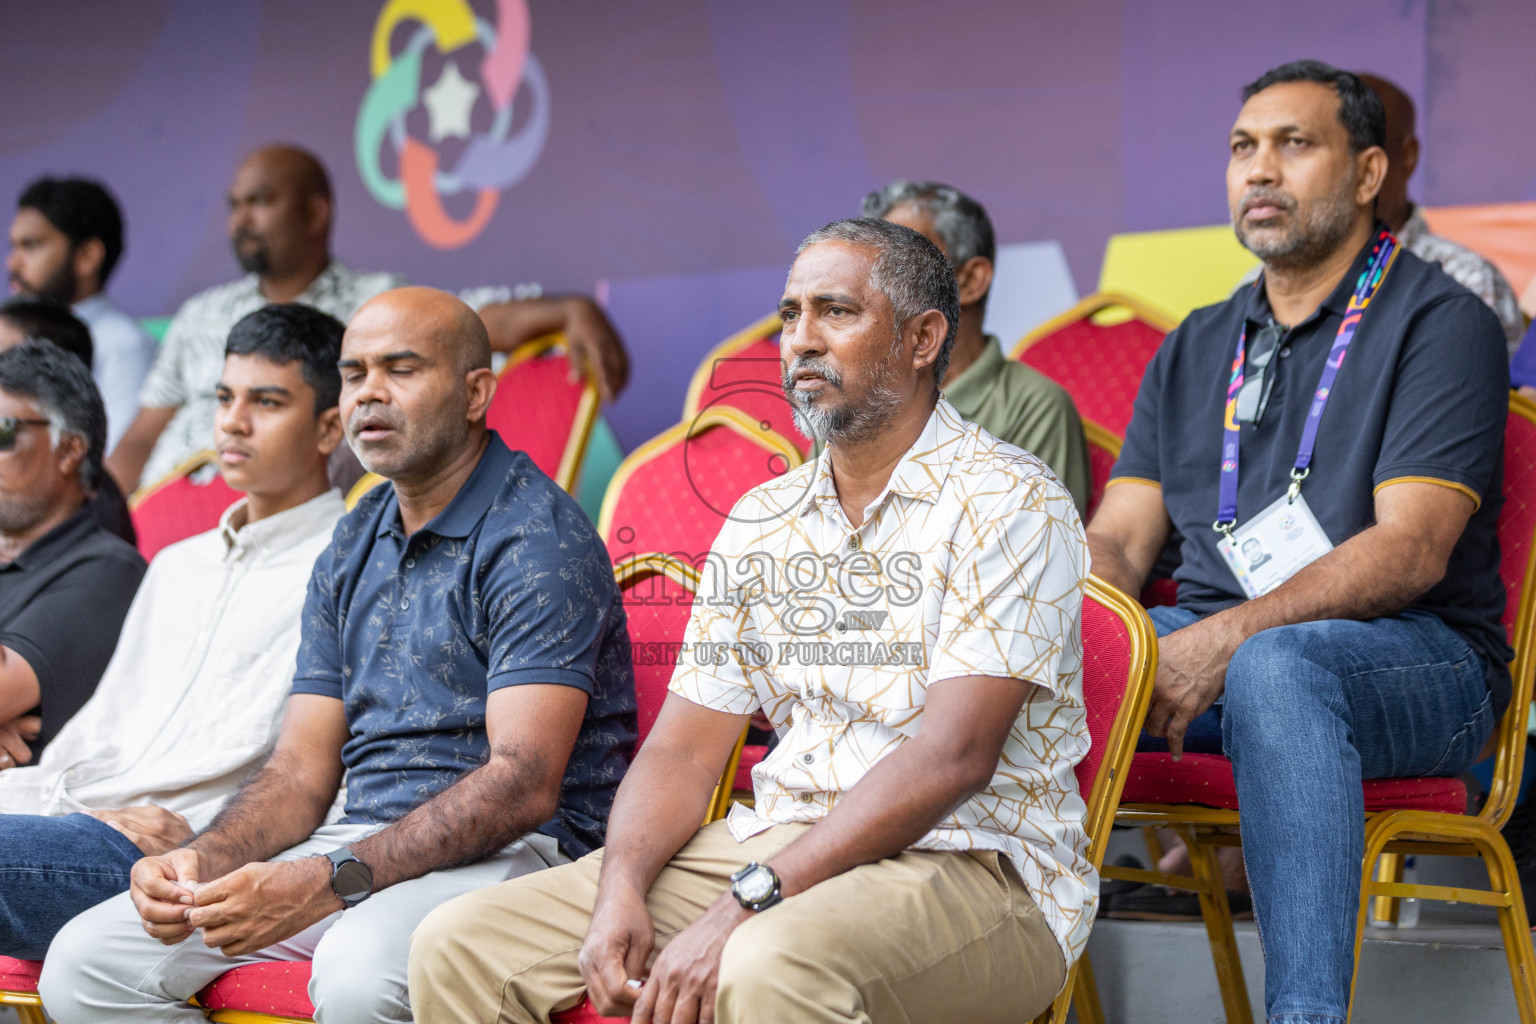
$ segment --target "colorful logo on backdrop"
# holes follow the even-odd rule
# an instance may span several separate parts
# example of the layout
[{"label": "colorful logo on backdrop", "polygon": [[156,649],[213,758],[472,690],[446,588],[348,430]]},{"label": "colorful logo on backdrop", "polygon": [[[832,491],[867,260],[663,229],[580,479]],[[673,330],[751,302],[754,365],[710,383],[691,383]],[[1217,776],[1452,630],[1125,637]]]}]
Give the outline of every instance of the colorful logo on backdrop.
[{"label": "colorful logo on backdrop", "polygon": [[[495,25],[476,13],[464,0],[389,0],[381,11],[373,31],[370,60],[372,80],[358,113],[355,131],[356,162],[364,184],[379,204],[404,212],[415,231],[429,245],[445,250],[462,247],[481,234],[492,218],[502,191],[522,181],[539,159],[548,134],[550,112],[548,83],[540,63],[529,49],[530,19],[526,0],[497,0]],[[434,83],[422,88],[424,57],[431,47],[445,58]],[[428,128],[426,141],[408,134],[407,118],[422,105],[426,108]],[[482,95],[490,103],[489,127],[474,132],[471,118]],[[526,88],[530,113],[513,131],[514,99]],[[474,197],[467,215],[456,217],[444,202],[463,193]],[[392,53],[391,40],[400,26],[413,26],[401,51]],[[382,159],[386,148],[394,152],[399,178],[386,176]],[[476,43],[484,54],[475,65],[464,51]],[[449,167],[439,154],[458,152]]]}]

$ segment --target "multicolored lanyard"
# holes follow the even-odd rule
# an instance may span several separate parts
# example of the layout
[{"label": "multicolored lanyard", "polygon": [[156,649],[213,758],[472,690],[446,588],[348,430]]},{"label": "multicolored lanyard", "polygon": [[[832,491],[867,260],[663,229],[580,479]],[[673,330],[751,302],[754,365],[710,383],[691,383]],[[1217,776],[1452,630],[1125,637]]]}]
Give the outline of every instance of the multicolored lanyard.
[{"label": "multicolored lanyard", "polygon": [[[1399,249],[1398,240],[1386,229],[1381,229],[1375,241],[1372,262],[1359,279],[1335,338],[1310,405],[1287,493],[1288,500],[1294,501],[1300,492],[1302,481],[1308,476],[1320,421],[1346,353],[1367,308],[1379,288]],[[1230,536],[1237,519],[1240,426],[1236,418],[1237,397],[1243,386],[1246,354],[1246,320],[1238,340],[1225,404],[1218,518],[1212,526],[1216,531]]]}]

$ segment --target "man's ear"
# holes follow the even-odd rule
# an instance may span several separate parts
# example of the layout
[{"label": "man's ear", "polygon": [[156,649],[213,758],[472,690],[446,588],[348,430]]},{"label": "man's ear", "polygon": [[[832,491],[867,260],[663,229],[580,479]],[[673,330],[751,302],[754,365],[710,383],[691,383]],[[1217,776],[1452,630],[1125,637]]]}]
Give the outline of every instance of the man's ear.
[{"label": "man's ear", "polygon": [[1409,136],[1402,144],[1402,160],[1405,180],[1411,177],[1416,169],[1420,156],[1420,143],[1416,136]]},{"label": "man's ear", "polygon": [[342,443],[344,435],[339,408],[334,406],[321,412],[317,418],[316,433],[318,451],[328,458]]},{"label": "man's ear", "polygon": [[59,473],[72,479],[77,478],[80,465],[85,460],[88,450],[87,442],[77,434],[62,434],[55,450],[55,458]]},{"label": "man's ear", "polygon": [[935,309],[931,309],[909,319],[903,330],[916,334],[912,358],[912,367],[918,369],[932,365],[937,358],[948,333],[949,327],[947,320],[941,312]]},{"label": "man's ear", "polygon": [[990,289],[994,273],[993,262],[984,257],[976,256],[966,261],[956,272],[961,307],[965,308],[974,305],[986,297]]},{"label": "man's ear", "polygon": [[88,238],[74,247],[72,255],[72,269],[77,280],[82,284],[89,282],[93,285],[93,291],[100,290],[103,284],[100,274],[105,257],[104,243],[100,239]]},{"label": "man's ear", "polygon": [[479,422],[483,420],[494,396],[497,386],[497,378],[494,372],[487,368],[481,368],[467,372],[465,378],[469,400],[467,414],[468,421],[472,423]]},{"label": "man's ear", "polygon": [[331,199],[317,193],[311,196],[308,201],[308,215],[309,229],[312,234],[329,234],[332,211]]},{"label": "man's ear", "polygon": [[1378,195],[1385,178],[1389,163],[1387,155],[1381,147],[1373,146],[1362,151],[1355,156],[1356,168],[1356,193],[1355,200],[1357,205],[1370,205]]}]

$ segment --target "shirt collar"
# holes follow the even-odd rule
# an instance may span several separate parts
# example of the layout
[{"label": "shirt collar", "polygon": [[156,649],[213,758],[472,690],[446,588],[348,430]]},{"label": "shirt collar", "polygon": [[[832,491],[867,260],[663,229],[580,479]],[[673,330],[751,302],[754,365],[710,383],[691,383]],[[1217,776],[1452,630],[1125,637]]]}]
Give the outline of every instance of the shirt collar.
[{"label": "shirt collar", "polygon": [[[918,438],[898,462],[885,488],[866,510],[866,515],[879,508],[892,493],[931,503],[936,502],[954,461],[954,455],[967,430],[965,422],[951,404],[941,396]],[[830,446],[817,457],[812,487],[799,512],[803,516],[817,506],[838,500],[830,459]]]},{"label": "shirt collar", "polygon": [[[512,463],[512,452],[495,431],[490,429],[487,447],[470,476],[444,509],[422,527],[421,531],[441,537],[461,539],[467,537],[490,509],[506,478]],[[376,537],[398,532],[400,520],[398,498],[392,487],[380,519]]]},{"label": "shirt collar", "polygon": [[972,365],[956,378],[946,377],[943,394],[952,401],[967,404],[967,398],[973,398],[979,401],[1000,379],[1007,360],[1003,353],[999,340],[994,335],[987,335],[983,350]]},{"label": "shirt collar", "polygon": [[[1346,273],[1316,311],[1300,324],[1286,326],[1293,330],[1309,324],[1321,316],[1324,310],[1341,317],[1345,314],[1359,279],[1370,264],[1374,244],[1380,232],[1387,228],[1378,220],[1373,226],[1371,234]],[[1262,272],[1249,287],[1244,312],[1247,320],[1264,325],[1270,321],[1272,314],[1263,285],[1264,278]]]},{"label": "shirt collar", "polygon": [[71,308],[73,313],[82,319],[90,319],[111,311],[112,307],[104,293],[98,292],[73,304]]},{"label": "shirt collar", "polygon": [[220,519],[219,529],[226,546],[226,556],[237,558],[252,550],[264,558],[277,555],[305,541],[315,533],[332,525],[345,511],[345,504],[338,490],[331,488],[306,502],[253,523],[244,523],[247,512],[247,499],[243,498],[225,510]]},{"label": "shirt collar", "polygon": [[46,533],[34,541],[9,564],[0,563],[0,569],[13,567],[23,570],[33,569],[47,562],[57,551],[66,550],[79,542],[96,527],[94,516],[88,506],[82,505],[77,511]]},{"label": "shirt collar", "polygon": [[[351,271],[338,260],[333,258],[313,281],[290,302],[318,308],[320,296],[336,292],[339,288],[342,280],[351,275]],[[242,291],[264,304],[268,301],[261,292],[259,276],[253,272],[247,274],[239,281]]]}]

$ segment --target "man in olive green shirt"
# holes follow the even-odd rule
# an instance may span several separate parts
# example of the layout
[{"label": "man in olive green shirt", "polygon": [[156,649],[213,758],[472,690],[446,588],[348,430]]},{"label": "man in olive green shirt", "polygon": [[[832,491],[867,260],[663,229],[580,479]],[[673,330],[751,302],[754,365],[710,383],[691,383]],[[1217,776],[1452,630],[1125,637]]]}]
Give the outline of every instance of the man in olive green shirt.
[{"label": "man in olive green shirt", "polygon": [[928,237],[948,257],[960,287],[961,317],[943,385],[944,396],[962,416],[1000,439],[1031,452],[1047,464],[1072,495],[1080,514],[1086,511],[1091,485],[1087,446],[1079,414],[1070,396],[1059,384],[1024,363],[1006,358],[997,337],[985,334],[982,327],[993,274],[996,248],[992,223],[979,203],[954,188],[937,183],[897,181],[863,198],[863,215],[882,218],[911,228]]}]

